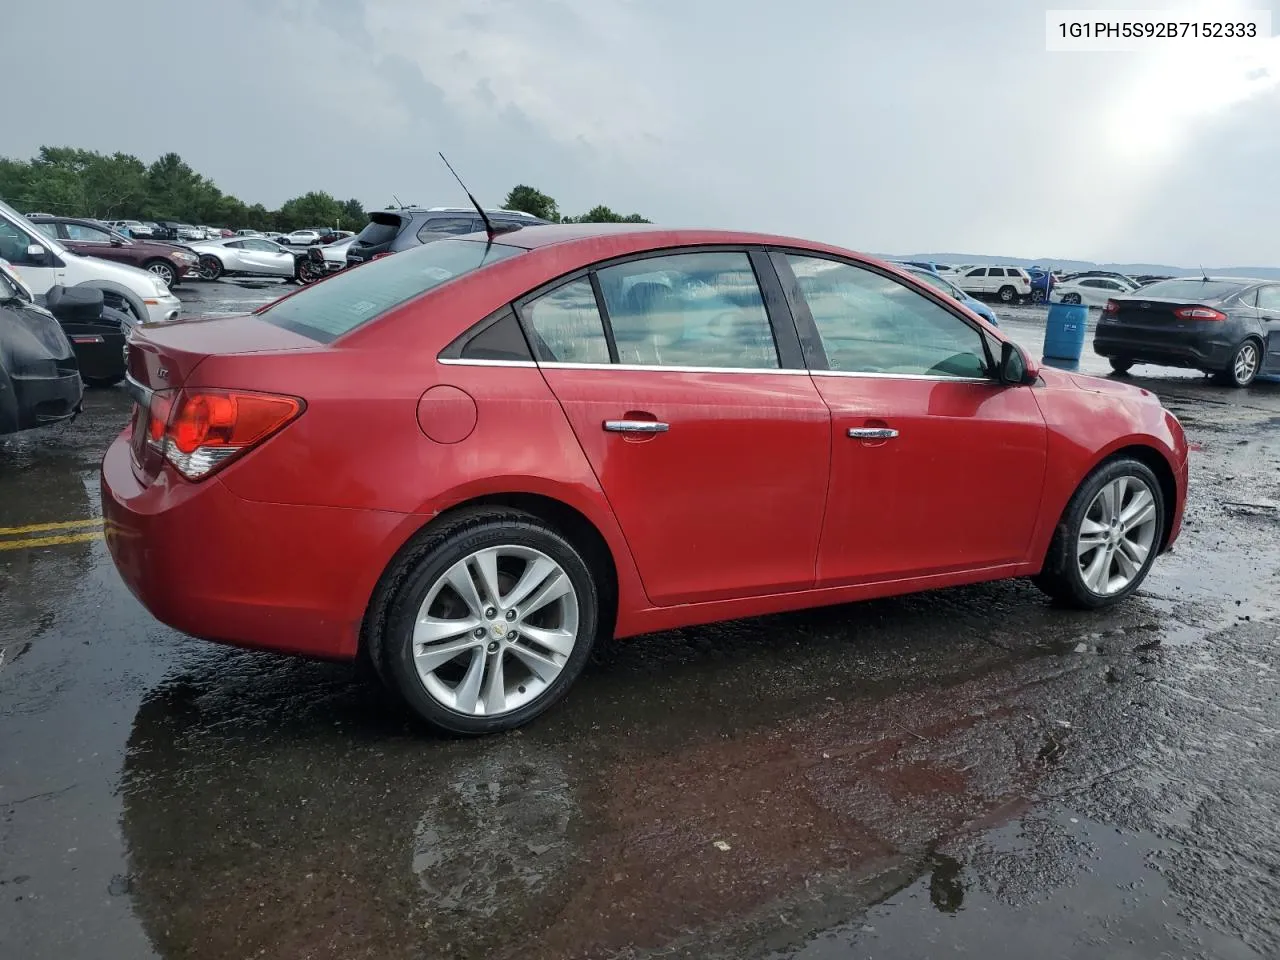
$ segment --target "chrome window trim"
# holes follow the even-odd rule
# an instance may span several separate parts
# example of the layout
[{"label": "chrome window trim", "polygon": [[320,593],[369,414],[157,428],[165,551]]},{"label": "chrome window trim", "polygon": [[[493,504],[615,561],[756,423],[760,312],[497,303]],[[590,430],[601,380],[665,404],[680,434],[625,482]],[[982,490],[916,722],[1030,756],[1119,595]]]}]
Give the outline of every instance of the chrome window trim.
[{"label": "chrome window trim", "polygon": [[554,368],[558,369],[711,374],[737,374],[803,376],[808,375],[830,377],[911,380],[945,383],[995,383],[993,379],[980,377],[948,377],[920,374],[798,369],[794,368],[751,368],[592,363],[550,361],[546,362],[476,359],[436,358],[441,365],[496,367]]},{"label": "chrome window trim", "polygon": [[564,369],[603,369],[641,372],[646,371],[688,373],[776,374],[787,375],[808,375],[808,369],[772,367],[752,368],[642,364],[580,363],[582,362],[546,361],[536,364],[542,367]]},{"label": "chrome window trim", "polygon": [[539,365],[533,361],[462,358],[437,358],[437,362],[444,365],[475,366],[518,367],[525,367],[534,368]]},{"label": "chrome window trim", "polygon": [[994,379],[983,377],[949,377],[924,374],[894,373],[826,370],[814,370],[812,376],[855,378],[914,380],[944,383],[977,383],[996,384]]}]

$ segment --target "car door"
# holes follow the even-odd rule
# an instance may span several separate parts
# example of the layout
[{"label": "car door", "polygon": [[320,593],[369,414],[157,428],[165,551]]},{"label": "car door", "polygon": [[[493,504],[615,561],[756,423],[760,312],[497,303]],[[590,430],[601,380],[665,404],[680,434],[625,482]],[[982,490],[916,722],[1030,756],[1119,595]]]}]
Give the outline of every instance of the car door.
[{"label": "car door", "polygon": [[112,235],[106,230],[81,224],[71,223],[60,223],[60,234],[65,234],[64,243],[72,250],[83,255],[96,257],[122,263],[132,263],[132,253],[127,249],[122,241],[113,241]]},{"label": "car door", "polygon": [[1032,387],[1001,385],[989,375],[993,359],[986,335],[952,309],[944,297],[927,296],[869,265],[797,252],[772,255],[807,344],[814,381],[832,413],[831,479],[818,562],[817,586],[887,581],[994,568],[1024,561],[1038,517],[1046,463],[1047,431]]},{"label": "car door", "polygon": [[[659,606],[807,589],[813,583],[829,467],[829,412],[803,365],[794,325],[776,314],[786,309],[772,272],[764,274],[773,307],[767,310],[750,254],[744,249],[705,249],[622,260],[570,278],[516,304],[546,380],[557,397],[621,525],[650,601]],[[769,265],[760,253],[753,263]]]},{"label": "car door", "polygon": [[1266,341],[1266,351],[1265,368],[1268,373],[1280,372],[1280,284],[1268,284],[1259,288],[1257,292],[1256,304],[1258,315]]},{"label": "car door", "polygon": [[258,238],[248,238],[239,242],[242,247],[241,257],[253,272],[273,276],[293,277],[296,272],[296,257],[294,253],[270,241]]},{"label": "car door", "polygon": [[959,284],[962,290],[972,295],[979,296],[985,293],[987,270],[984,266],[966,271],[960,279]]}]

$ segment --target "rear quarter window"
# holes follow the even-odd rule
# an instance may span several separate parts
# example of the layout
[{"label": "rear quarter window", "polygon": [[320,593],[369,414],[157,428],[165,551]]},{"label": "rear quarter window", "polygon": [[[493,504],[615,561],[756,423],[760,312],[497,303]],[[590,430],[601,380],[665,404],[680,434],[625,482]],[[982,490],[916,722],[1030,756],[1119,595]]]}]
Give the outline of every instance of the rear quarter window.
[{"label": "rear quarter window", "polygon": [[356,237],[355,243],[361,245],[375,246],[390,243],[400,233],[405,221],[398,214],[373,213],[370,221],[360,232]]},{"label": "rear quarter window", "polygon": [[262,320],[322,342],[329,342],[375,319],[397,306],[452,280],[524,252],[523,248],[465,240],[442,240],[347,269],[293,295],[262,308],[255,314]]}]

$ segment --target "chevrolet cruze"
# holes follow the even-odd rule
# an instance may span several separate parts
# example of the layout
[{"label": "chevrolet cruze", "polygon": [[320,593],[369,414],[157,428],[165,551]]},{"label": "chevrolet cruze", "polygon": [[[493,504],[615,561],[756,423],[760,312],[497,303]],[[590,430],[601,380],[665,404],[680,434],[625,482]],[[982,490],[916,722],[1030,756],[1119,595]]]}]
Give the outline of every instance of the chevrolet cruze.
[{"label": "chevrolet cruze", "polygon": [[109,549],[128,586],[158,619],[200,639],[335,659],[365,658],[418,716],[445,730],[472,735],[517,726],[545,711],[569,690],[595,643],[662,629],[1009,577],[1030,577],[1060,603],[1098,609],[1129,597],[1179,533],[1187,480],[1187,447],[1179,422],[1145,389],[1038,366],[1016,345],[953,299],[884,263],[831,246],[761,234],[564,224],[445,239],[344,271],[250,314],[134,329],[129,354],[133,420],[106,453],[101,472]]}]

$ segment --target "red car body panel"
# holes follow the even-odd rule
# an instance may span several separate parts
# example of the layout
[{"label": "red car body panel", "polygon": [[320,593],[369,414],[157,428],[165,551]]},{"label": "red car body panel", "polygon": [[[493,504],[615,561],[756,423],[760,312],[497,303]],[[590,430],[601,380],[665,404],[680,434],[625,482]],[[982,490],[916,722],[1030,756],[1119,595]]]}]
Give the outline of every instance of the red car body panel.
[{"label": "red car body panel", "polygon": [[[507,241],[530,249],[408,302],[327,345],[250,316],[184,322],[135,332],[130,374],[147,387],[227,387],[300,397],[306,411],[280,432],[204,481],[189,482],[155,457],[134,458],[127,430],[109,448],[101,470],[108,545],[127,584],[159,619],[196,637],[339,659],[356,655],[362,621],[379,578],[410,539],[441,513],[479,498],[545,498],[574,510],[600,533],[616,568],[616,636],[1037,572],[1066,502],[1091,467],[1122,448],[1136,445],[1162,458],[1175,478],[1174,520],[1166,539],[1177,537],[1186,485],[1186,444],[1176,420],[1145,390],[1045,369],[1034,387],[866,376],[811,375],[803,370],[720,373],[438,360],[441,351],[472,324],[542,284],[600,260],[659,248],[709,244],[780,246],[878,263],[841,249],[784,238],[708,231],[622,230],[580,226],[526,229]],[[638,416],[673,423],[671,432],[640,439],[602,430],[603,420]],[[847,428],[885,421],[901,431],[895,445],[851,440]],[[879,263],[915,289],[928,291],[909,276]]]}]

